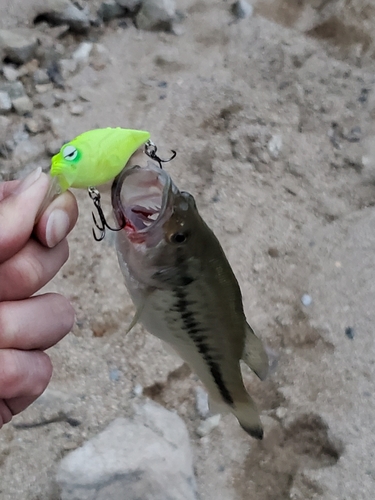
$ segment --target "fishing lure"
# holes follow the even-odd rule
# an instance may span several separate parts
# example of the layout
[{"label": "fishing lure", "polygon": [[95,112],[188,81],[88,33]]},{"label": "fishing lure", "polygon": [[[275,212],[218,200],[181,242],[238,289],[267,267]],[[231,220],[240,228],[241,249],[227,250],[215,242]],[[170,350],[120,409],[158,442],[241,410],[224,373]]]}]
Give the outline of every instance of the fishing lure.
[{"label": "fishing lure", "polygon": [[83,133],[62,147],[59,153],[52,157],[50,175],[57,178],[61,193],[72,187],[77,188],[86,188],[103,184],[114,179],[124,167],[133,153],[150,138],[149,132],[137,130],[110,127],[102,129],[96,129]]},{"label": "fishing lure", "polygon": [[63,145],[59,152],[52,157],[50,174],[51,178],[49,189],[37,215],[37,220],[52,200],[57,196],[71,187],[76,188],[87,188],[105,183],[114,179],[125,166],[129,159],[138,148],[149,140],[151,134],[146,131],[107,127],[109,128],[95,129],[82,133],[71,141]]}]

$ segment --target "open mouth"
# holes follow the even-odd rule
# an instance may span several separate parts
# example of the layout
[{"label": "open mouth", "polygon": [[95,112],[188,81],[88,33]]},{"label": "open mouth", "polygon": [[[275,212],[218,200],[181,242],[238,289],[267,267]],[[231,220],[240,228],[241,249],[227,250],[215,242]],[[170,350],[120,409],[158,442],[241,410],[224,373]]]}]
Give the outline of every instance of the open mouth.
[{"label": "open mouth", "polygon": [[112,190],[112,202],[118,222],[125,217],[126,224],[124,228],[131,232],[144,232],[157,223],[164,213],[166,208],[170,183],[169,176],[162,170],[158,167],[143,167],[136,166],[122,172],[115,181]]}]

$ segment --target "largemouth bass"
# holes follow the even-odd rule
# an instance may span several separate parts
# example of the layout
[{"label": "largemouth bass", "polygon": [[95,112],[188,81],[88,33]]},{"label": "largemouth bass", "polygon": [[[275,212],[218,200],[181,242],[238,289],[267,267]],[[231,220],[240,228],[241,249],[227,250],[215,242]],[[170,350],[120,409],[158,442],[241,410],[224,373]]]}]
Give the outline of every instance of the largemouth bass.
[{"label": "largemouth bass", "polygon": [[244,313],[240,288],[221,246],[215,235],[201,218],[192,195],[178,189],[167,172],[149,160],[146,167],[135,166],[126,168],[115,180],[112,189],[112,203],[116,219],[121,224],[126,220],[126,227],[116,233],[116,245],[120,266],[125,278],[126,285],[137,310],[134,323],[139,320],[149,332],[169,344],[201,379],[213,401],[226,406],[234,414],[245,431],[257,439],[263,439],[263,430],[258,411],[254,401],[245,389],[240,368],[241,358],[262,380],[266,377],[269,365],[267,355],[261,342],[247,322]]}]

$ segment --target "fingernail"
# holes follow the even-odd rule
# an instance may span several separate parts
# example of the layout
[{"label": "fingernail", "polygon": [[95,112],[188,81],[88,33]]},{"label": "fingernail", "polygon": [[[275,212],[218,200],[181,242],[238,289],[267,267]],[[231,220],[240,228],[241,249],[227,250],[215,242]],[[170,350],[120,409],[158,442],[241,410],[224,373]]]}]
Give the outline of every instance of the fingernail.
[{"label": "fingernail", "polygon": [[70,225],[70,221],[68,215],[65,211],[55,208],[51,213],[48,219],[46,226],[46,240],[48,247],[52,248],[65,238],[68,233]]},{"label": "fingernail", "polygon": [[16,189],[15,188],[14,194],[19,194],[25,191],[35,183],[40,177],[42,172],[42,168],[38,166],[38,168],[30,173],[27,177],[23,179]]}]

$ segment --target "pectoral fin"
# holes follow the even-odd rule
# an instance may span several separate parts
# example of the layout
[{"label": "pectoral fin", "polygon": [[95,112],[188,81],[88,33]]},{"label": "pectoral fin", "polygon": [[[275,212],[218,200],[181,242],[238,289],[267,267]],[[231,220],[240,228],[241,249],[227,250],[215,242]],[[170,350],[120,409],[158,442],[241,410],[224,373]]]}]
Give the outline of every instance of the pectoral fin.
[{"label": "pectoral fin", "polygon": [[261,341],[255,334],[251,326],[247,324],[247,329],[244,348],[242,359],[255,373],[261,380],[265,379],[268,373],[269,367],[269,361],[268,356],[265,350]]}]

